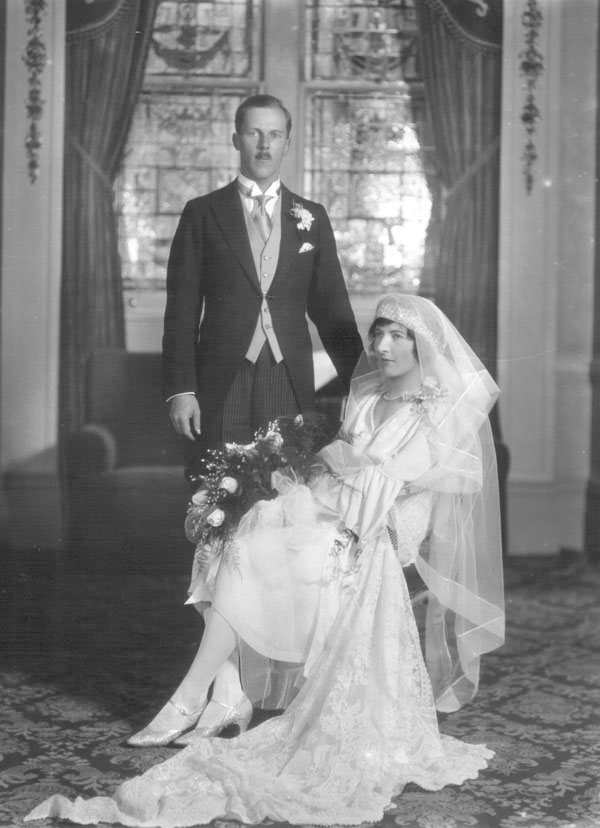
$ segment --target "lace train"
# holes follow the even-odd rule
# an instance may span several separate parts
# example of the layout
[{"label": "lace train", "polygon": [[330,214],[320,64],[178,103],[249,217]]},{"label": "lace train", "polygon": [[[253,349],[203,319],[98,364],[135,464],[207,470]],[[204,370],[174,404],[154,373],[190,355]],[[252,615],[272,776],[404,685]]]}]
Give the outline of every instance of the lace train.
[{"label": "lace train", "polygon": [[188,748],[167,761],[122,784],[113,796],[73,801],[57,795],[36,808],[26,820],[54,816],[80,823],[115,822],[130,826],[157,826],[171,828],[207,823],[218,817],[256,824],[266,818],[295,824],[346,825],[379,821],[392,800],[409,781],[431,791],[475,777],[493,753],[481,745],[471,745],[439,734],[431,687],[421,653],[419,638],[402,569],[389,545],[375,542],[362,551],[353,584],[346,589],[340,610],[324,648],[300,692],[284,713],[231,740],[209,739]]}]

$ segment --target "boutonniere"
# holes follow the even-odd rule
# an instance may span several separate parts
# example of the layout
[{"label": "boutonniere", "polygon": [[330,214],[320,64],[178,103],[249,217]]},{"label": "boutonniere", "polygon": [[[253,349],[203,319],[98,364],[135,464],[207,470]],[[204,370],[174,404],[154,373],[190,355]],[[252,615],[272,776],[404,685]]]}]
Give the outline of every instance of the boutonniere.
[{"label": "boutonniere", "polygon": [[294,202],[290,212],[293,217],[298,220],[297,227],[300,231],[309,230],[314,220],[314,216],[300,203]]},{"label": "boutonniere", "polygon": [[308,252],[314,249],[314,245],[306,242],[307,243],[303,243],[299,250],[300,254]]}]

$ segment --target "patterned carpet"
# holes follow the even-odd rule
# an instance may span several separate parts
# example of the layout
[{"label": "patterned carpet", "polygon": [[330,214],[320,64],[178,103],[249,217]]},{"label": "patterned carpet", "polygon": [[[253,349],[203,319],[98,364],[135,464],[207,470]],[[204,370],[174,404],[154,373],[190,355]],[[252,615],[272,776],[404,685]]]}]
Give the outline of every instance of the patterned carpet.
[{"label": "patterned carpet", "polygon": [[[0,670],[0,825],[17,826],[33,805],[52,793],[87,796],[110,792],[119,781],[170,755],[172,748],[137,750],[125,747],[124,738],[162,704],[194,653],[200,629],[194,610],[180,606],[187,582],[186,573],[121,567],[118,578],[112,565],[87,580],[67,565],[59,569],[40,553],[35,564],[22,559],[3,564],[1,596],[3,617],[0,641],[4,655]],[[468,825],[480,828],[589,828],[600,825],[600,571],[589,569],[577,557],[510,559],[506,565],[508,634],[507,646],[484,661],[481,689],[475,702],[462,711],[443,717],[442,730],[474,742],[485,742],[497,752],[490,768],[475,781],[431,794],[409,786],[382,823],[386,828],[457,828]],[[228,828],[237,824],[219,820],[215,828]]]}]

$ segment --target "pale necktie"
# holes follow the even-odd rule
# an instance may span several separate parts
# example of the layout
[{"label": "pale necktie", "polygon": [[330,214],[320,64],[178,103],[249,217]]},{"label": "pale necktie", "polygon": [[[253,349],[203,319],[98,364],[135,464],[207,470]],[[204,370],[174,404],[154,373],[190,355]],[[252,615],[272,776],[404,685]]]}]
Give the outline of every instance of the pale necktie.
[{"label": "pale necktie", "polygon": [[264,243],[266,243],[270,235],[272,225],[271,220],[265,208],[266,201],[273,196],[262,194],[253,196],[255,203],[251,213],[251,217],[259,232]]}]

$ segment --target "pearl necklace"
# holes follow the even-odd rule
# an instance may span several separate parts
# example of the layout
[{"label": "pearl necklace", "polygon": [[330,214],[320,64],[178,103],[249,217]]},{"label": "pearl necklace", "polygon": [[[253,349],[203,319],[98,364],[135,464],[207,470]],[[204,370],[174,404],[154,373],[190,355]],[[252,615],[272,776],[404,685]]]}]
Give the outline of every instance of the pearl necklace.
[{"label": "pearl necklace", "polygon": [[393,395],[388,391],[384,391],[381,396],[384,400],[389,401],[398,401],[400,400],[405,401],[415,396],[416,392],[415,391],[409,392],[403,392],[397,395]]}]

